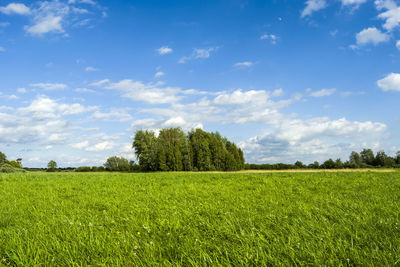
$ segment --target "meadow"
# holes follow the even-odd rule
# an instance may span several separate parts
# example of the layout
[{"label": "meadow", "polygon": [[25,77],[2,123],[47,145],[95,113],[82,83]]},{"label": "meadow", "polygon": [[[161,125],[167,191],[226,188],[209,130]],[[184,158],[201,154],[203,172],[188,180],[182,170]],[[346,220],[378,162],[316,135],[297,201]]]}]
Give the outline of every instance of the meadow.
[{"label": "meadow", "polygon": [[400,264],[400,172],[385,172],[365,171],[361,172],[300,172],[184,173],[26,173],[0,174],[0,265],[11,266],[87,266],[246,266],[315,265],[338,266],[356,265],[369,266],[392,266]]}]

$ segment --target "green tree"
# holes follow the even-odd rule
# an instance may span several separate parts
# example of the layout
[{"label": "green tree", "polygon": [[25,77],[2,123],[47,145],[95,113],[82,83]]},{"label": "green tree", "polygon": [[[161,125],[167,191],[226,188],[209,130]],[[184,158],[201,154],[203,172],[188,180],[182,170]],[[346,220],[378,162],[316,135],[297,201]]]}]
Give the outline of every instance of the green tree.
[{"label": "green tree", "polygon": [[156,145],[156,137],[154,131],[146,131],[140,130],[135,133],[133,144],[133,147],[135,150],[136,155],[139,161],[139,164],[143,170],[147,171],[150,170],[157,170],[157,160],[156,162],[157,153],[155,145]]},{"label": "green tree", "polygon": [[0,164],[6,163],[7,162],[7,158],[5,154],[0,151]]},{"label": "green tree", "polygon": [[370,149],[363,149],[360,153],[361,162],[367,165],[372,166],[374,163],[374,159],[375,159],[373,151]]},{"label": "green tree", "polygon": [[339,169],[343,169],[344,167],[344,165],[341,159],[339,157],[335,162],[336,168]]},{"label": "green tree", "polygon": [[351,168],[359,168],[361,165],[361,158],[359,154],[357,152],[353,151],[352,153],[351,151],[351,154],[349,158],[349,164]]},{"label": "green tree", "polygon": [[122,172],[126,171],[130,171],[130,165],[128,160],[122,157],[112,156],[114,157],[109,157],[104,165],[105,169],[109,171],[118,171]]},{"label": "green tree", "polygon": [[300,161],[296,161],[294,165],[295,165],[296,168],[301,169],[305,167],[305,165]]},{"label": "green tree", "polygon": [[330,158],[321,165],[321,168],[326,169],[332,169],[336,168],[336,165],[334,161]]},{"label": "green tree", "polygon": [[47,166],[47,171],[52,171],[50,172],[56,171],[57,167],[57,163],[53,160],[49,161],[49,162]]},{"label": "green tree", "polygon": [[396,163],[399,164],[400,164],[400,152],[399,150],[396,154]]},{"label": "green tree", "polygon": [[382,167],[385,166],[385,161],[386,161],[388,157],[384,151],[382,150],[378,152],[377,153],[375,157],[374,164],[374,165],[378,167]]}]

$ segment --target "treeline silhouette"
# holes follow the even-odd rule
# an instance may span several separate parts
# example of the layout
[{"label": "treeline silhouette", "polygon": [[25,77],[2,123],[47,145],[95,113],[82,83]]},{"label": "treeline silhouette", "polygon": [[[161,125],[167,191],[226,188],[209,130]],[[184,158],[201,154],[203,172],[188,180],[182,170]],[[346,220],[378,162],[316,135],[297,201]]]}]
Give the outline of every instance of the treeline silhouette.
[{"label": "treeline silhouette", "polygon": [[226,138],[221,136],[218,132],[212,133],[197,129],[190,131],[187,135],[179,128],[170,128],[168,129],[161,129],[157,137],[154,131],[142,130],[137,131],[134,137],[133,147],[137,157],[140,170],[145,171],[234,171],[243,169],[245,162],[243,151]]},{"label": "treeline silhouette", "polygon": [[299,161],[293,164],[275,163],[277,164],[245,164],[245,170],[274,170],[297,169],[329,169],[360,168],[400,168],[400,151],[398,151],[394,157],[389,156],[382,150],[374,154],[373,149],[363,149],[360,153],[353,151],[350,155],[348,160],[344,162],[340,159],[335,160],[331,159],[327,160],[321,164],[317,161],[310,164],[306,165]]}]

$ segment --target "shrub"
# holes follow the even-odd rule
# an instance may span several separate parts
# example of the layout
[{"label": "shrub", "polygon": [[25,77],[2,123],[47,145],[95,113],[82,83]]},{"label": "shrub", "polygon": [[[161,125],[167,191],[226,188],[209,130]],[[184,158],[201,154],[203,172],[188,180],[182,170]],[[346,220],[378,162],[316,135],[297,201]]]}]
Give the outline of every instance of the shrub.
[{"label": "shrub", "polygon": [[21,172],[25,172],[25,170],[20,168],[16,168],[12,166],[9,164],[3,163],[5,164],[0,164],[0,172],[3,173],[8,173]]},{"label": "shrub", "polygon": [[90,172],[91,170],[92,169],[88,166],[82,166],[77,168],[76,167],[75,172]]}]

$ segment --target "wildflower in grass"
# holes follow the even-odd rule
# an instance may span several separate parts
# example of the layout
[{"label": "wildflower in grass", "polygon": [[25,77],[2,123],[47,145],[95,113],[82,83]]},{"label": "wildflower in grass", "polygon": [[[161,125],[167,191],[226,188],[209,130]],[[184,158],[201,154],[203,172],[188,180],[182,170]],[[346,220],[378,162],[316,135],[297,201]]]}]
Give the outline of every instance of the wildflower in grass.
[{"label": "wildflower in grass", "polygon": [[6,259],[4,258],[2,258],[2,262],[6,262]]},{"label": "wildflower in grass", "polygon": [[138,248],[138,246],[134,246],[134,249],[137,250]]},{"label": "wildflower in grass", "polygon": [[89,227],[93,227],[93,224],[91,223],[89,223]]},{"label": "wildflower in grass", "polygon": [[137,235],[140,235],[142,233],[138,232],[137,231]]}]

